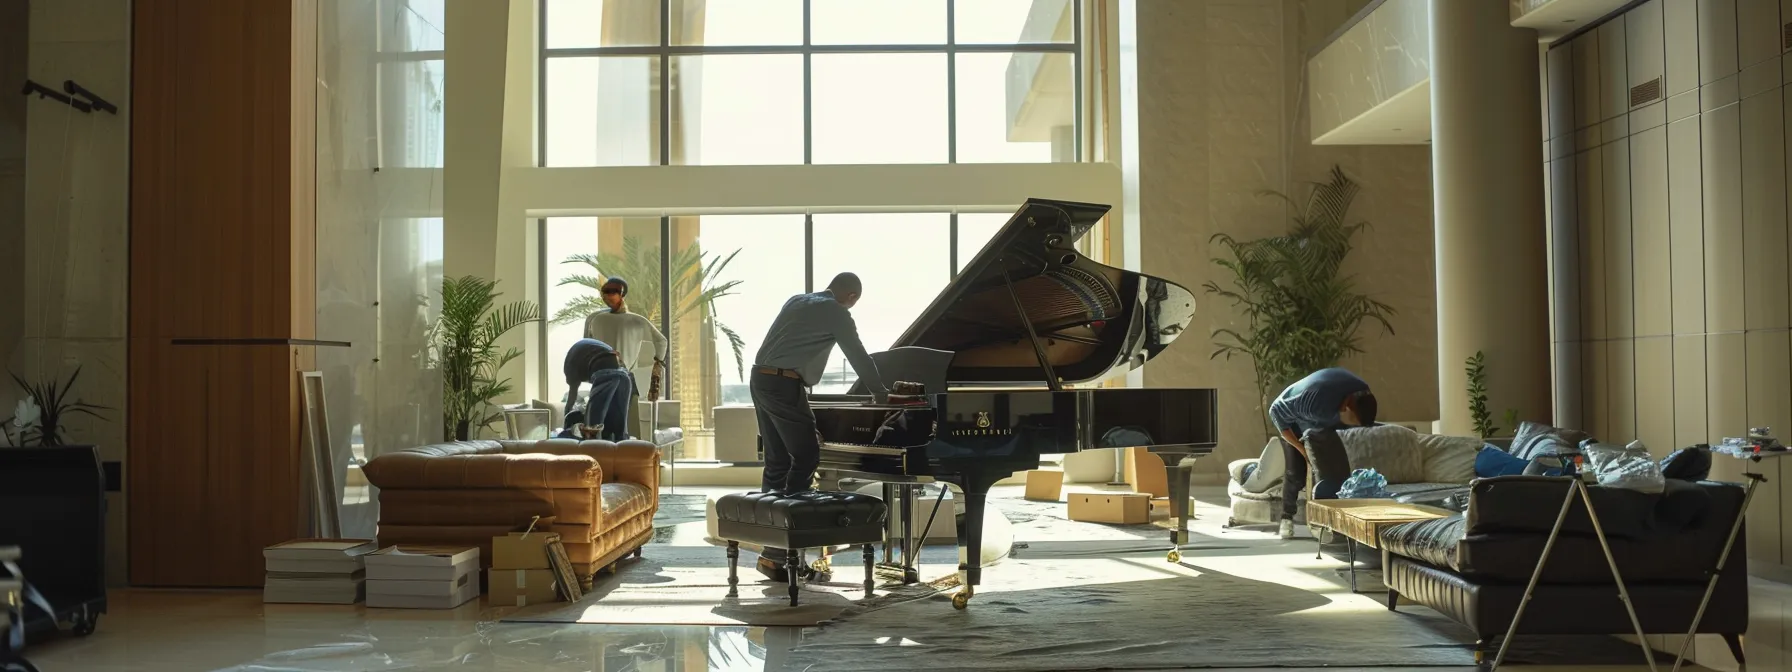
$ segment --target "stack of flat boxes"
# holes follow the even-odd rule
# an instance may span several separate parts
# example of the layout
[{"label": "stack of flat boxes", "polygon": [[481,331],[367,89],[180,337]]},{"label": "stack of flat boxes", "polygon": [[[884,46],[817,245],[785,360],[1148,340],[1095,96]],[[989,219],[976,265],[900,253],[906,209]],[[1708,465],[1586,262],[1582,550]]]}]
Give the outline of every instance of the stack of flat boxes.
[{"label": "stack of flat boxes", "polygon": [[364,586],[363,558],[375,549],[374,541],[357,539],[301,539],[281,543],[264,549],[266,576],[264,586],[264,603],[351,604],[361,602]]},{"label": "stack of flat boxes", "polygon": [[481,553],[477,547],[399,545],[385,548],[366,556],[366,605],[373,608],[449,609],[477,598],[481,592],[478,571]]}]

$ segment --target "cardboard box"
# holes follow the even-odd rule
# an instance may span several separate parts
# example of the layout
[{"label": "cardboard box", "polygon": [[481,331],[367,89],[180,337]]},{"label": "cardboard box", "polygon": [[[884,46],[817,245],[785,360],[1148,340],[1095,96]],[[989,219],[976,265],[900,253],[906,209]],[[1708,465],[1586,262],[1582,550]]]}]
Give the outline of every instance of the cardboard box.
[{"label": "cardboard box", "polygon": [[520,607],[536,604],[561,601],[556,590],[554,572],[549,569],[529,569],[515,570],[493,569],[488,571],[488,603],[493,606],[515,606]]},{"label": "cardboard box", "polygon": [[1142,447],[1126,448],[1124,464],[1124,481],[1133,486],[1135,492],[1148,494],[1154,497],[1167,497],[1169,493],[1167,472],[1162,458]]},{"label": "cardboard box", "polygon": [[1044,501],[1060,501],[1061,493],[1064,476],[1063,471],[1032,470],[1027,472],[1024,498],[1029,500]]},{"label": "cardboard box", "polygon": [[1077,521],[1122,524],[1140,524],[1149,522],[1151,496],[1147,494],[1131,493],[1072,493],[1069,498],[1068,517]]},{"label": "cardboard box", "polygon": [[550,569],[546,551],[546,545],[561,537],[556,533],[539,531],[528,533],[514,532],[504,536],[493,537],[491,568],[509,570]]}]

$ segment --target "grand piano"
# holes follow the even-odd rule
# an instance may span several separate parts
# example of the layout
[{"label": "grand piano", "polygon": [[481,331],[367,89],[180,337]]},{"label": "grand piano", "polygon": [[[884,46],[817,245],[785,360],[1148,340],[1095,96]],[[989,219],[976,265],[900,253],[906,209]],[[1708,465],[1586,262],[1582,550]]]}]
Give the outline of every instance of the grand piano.
[{"label": "grand piano", "polygon": [[1200,388],[1169,389],[1105,388],[1094,384],[1140,367],[1183,333],[1193,317],[1196,302],[1188,289],[1161,279],[1104,265],[1081,255],[1074,246],[1111,208],[1103,205],[1030,198],[888,350],[873,354],[884,380],[921,383],[923,393],[873,404],[862,383],[844,394],[810,396],[822,441],[819,473],[825,483],[849,479],[882,482],[892,510],[892,535],[905,537],[902,571],[906,582],[915,582],[908,489],[891,484],[948,483],[961,492],[965,511],[957,518],[962,589],[952,597],[955,608],[965,608],[980,581],[982,530],[987,492],[997,481],[1040,466],[1042,455],[1108,448],[1144,447],[1162,458],[1167,468],[1173,521],[1168,559],[1177,563],[1187,536],[1189,459],[1210,454],[1217,442],[1216,390]]}]

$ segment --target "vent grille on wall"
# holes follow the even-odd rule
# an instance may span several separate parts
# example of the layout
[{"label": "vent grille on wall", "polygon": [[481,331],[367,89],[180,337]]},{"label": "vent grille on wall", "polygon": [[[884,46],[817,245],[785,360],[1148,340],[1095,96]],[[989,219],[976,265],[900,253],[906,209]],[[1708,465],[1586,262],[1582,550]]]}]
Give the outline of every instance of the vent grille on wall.
[{"label": "vent grille on wall", "polygon": [[1661,99],[1661,78],[1659,77],[1630,88],[1630,106],[1634,107]]},{"label": "vent grille on wall", "polygon": [[1782,51],[1792,49],[1792,22],[1788,22],[1783,25],[1782,30]]}]

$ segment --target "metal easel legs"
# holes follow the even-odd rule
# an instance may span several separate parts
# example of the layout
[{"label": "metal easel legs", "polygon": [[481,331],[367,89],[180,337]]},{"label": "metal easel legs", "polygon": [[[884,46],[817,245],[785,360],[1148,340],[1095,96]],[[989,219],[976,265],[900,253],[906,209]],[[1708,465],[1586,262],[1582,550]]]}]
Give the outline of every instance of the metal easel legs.
[{"label": "metal easel legs", "polygon": [[[1657,672],[1653,651],[1649,646],[1644,632],[1603,531],[1601,523],[1585,485],[1578,477],[1573,477],[1557,518],[1524,594],[1498,650],[1491,669],[1496,670],[1502,664],[1519,627],[1523,615],[1532,597],[1568,514],[1578,496],[1585,506],[1622,601],[1644,652],[1651,672]],[[1711,585],[1715,586],[1715,575]]]},{"label": "metal easel legs", "polygon": [[[1713,595],[1738,535],[1744,524],[1746,514],[1757,486],[1766,480],[1762,474],[1746,473],[1743,475],[1749,479],[1741,505],[1723,549],[1714,568],[1710,572],[1707,588],[1696,611],[1690,627],[1677,655],[1673,671],[1678,672],[1686,659],[1687,653],[1701,623],[1710,599]],[[1742,653],[1736,640],[1731,640],[1732,653],[1740,664],[1743,660]]]}]

